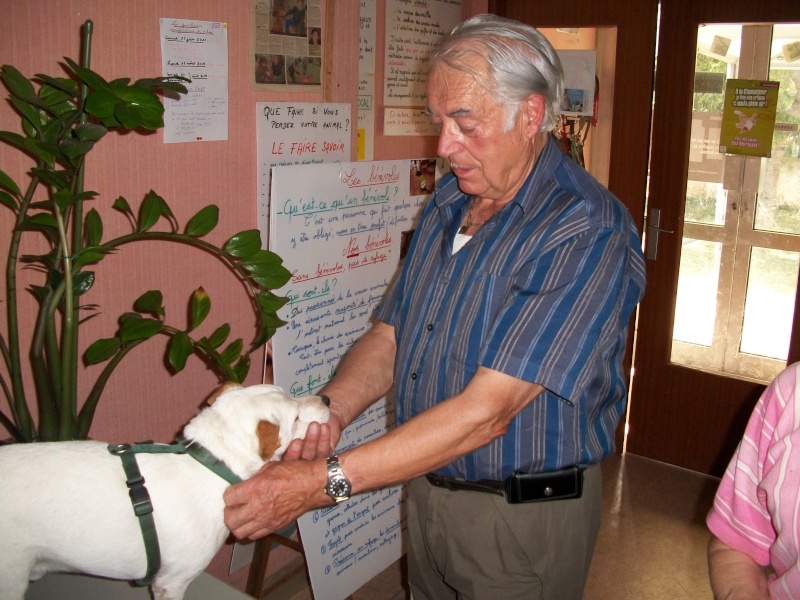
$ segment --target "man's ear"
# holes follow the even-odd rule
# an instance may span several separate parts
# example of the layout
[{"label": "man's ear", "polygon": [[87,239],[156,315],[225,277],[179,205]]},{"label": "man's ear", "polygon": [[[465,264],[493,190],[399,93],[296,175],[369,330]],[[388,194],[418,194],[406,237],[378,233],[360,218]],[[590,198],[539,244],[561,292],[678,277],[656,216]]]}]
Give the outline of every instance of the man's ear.
[{"label": "man's ear", "polygon": [[275,452],[280,446],[280,427],[268,421],[263,420],[258,423],[256,430],[256,434],[259,440],[259,455],[262,460],[266,462],[272,459]]},{"label": "man's ear", "polygon": [[523,121],[525,133],[532,138],[539,133],[541,125],[546,115],[546,101],[543,95],[537,94],[532,94],[521,103],[520,111]]}]

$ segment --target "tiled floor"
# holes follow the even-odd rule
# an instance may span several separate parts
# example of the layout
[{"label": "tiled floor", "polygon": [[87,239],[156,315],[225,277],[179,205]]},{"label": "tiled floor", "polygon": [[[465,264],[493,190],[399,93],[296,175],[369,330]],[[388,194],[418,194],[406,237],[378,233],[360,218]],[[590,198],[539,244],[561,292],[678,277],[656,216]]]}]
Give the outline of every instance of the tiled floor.
[{"label": "tiled floor", "polygon": [[[717,479],[628,454],[623,457],[614,456],[603,463],[603,520],[583,600],[710,600],[712,595],[708,581],[706,554],[708,534],[703,520],[710,506],[718,483]],[[407,600],[402,560],[390,567],[353,594],[353,600]],[[313,600],[302,566],[298,565],[297,572],[278,587],[267,589],[264,600]]]}]

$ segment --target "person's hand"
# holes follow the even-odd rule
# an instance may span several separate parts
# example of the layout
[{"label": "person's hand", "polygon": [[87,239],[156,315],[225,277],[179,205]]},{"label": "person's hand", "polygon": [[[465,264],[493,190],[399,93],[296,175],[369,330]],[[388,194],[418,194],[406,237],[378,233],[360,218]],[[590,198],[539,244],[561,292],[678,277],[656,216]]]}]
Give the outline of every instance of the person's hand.
[{"label": "person's hand", "polygon": [[304,460],[308,461],[328,457],[333,451],[336,446],[341,435],[341,426],[337,417],[332,412],[326,424],[311,423],[308,428],[304,439],[296,439],[291,442],[282,459],[284,461]]},{"label": "person's hand", "polygon": [[225,524],[237,539],[257,539],[279,530],[309,510],[323,505],[330,500],[323,492],[326,482],[326,465],[321,459],[317,461],[296,460],[268,462],[250,479],[227,488],[223,496],[226,506],[224,513]]}]

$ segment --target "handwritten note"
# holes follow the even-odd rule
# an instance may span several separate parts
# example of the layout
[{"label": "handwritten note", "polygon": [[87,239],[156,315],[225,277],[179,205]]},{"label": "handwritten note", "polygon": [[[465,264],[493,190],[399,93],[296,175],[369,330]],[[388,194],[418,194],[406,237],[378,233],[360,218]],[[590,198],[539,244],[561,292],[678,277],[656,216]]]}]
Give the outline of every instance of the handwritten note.
[{"label": "handwritten note", "polygon": [[187,86],[189,92],[178,99],[165,98],[164,139],[165,143],[224,140],[228,139],[228,68],[227,23],[182,19],[160,18],[160,32],[162,59],[162,74],[166,77],[180,76],[192,80]]},{"label": "handwritten note", "polygon": [[258,224],[264,246],[268,247],[270,212],[271,167],[300,164],[302,165],[351,160],[351,104],[263,102],[256,105],[258,178]]},{"label": "handwritten note", "polygon": [[357,160],[373,160],[374,132],[374,118],[376,25],[377,13],[376,0],[360,0],[359,74],[358,101],[358,145]]},{"label": "handwritten note", "polygon": [[384,104],[388,106],[424,106],[428,61],[430,55],[441,40],[460,20],[461,9],[459,0],[386,0],[386,28]]},{"label": "handwritten note", "polygon": [[429,115],[424,111],[420,109],[402,108],[384,108],[384,135],[411,136],[438,136],[439,130],[432,122]]},{"label": "handwritten note", "polygon": [[[290,283],[279,291],[290,298],[282,316],[289,323],[273,337],[275,382],[295,396],[315,393],[330,379],[342,355],[370,326],[369,320],[400,263],[402,250],[407,247],[417,214],[427,196],[412,196],[414,181],[419,186],[420,161],[359,162],[355,163],[276,166],[272,172],[271,248],[281,256],[292,274]],[[337,506],[311,512],[299,520],[314,595],[317,600],[342,600],[402,555],[401,489],[396,487],[354,497]],[[346,428],[338,449],[342,450],[363,443],[382,435],[393,420],[393,404],[382,399]]]}]

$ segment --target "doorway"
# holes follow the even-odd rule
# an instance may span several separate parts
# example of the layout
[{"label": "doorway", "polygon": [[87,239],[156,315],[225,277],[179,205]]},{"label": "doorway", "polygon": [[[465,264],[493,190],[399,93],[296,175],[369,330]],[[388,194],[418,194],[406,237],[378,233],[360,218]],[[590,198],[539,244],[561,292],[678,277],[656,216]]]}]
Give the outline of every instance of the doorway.
[{"label": "doorway", "polygon": [[[800,111],[800,66],[787,53],[800,34],[800,7],[737,0],[698,3],[685,0],[663,0],[661,11],[645,242],[648,258],[648,290],[640,306],[628,422],[626,451],[720,477],[743,432],[753,407],[765,385],[793,359],[790,349],[795,324],[800,228],[794,223],[800,162],[795,150]],[[775,130],[769,157],[746,156],[720,151],[720,131],[724,93],[729,79],[781,82],[779,108],[768,125]],[[745,109],[741,118],[753,117],[753,111]]]},{"label": "doorway", "polygon": [[[614,3],[498,0],[490,4],[491,11],[541,27],[612,27],[617,36],[608,182],[608,188],[624,202],[644,231],[645,205],[648,212],[647,252],[655,254],[648,262],[648,288],[639,310],[625,447],[626,451],[719,477],[740,438],[751,411],[764,386],[787,362],[800,359],[800,307],[795,303],[799,250],[793,205],[799,186],[792,184],[794,141],[790,116],[780,115],[770,159],[733,156],[719,153],[719,92],[729,78],[781,79],[784,92],[796,85],[794,60],[776,60],[775,41],[781,37],[780,50],[798,35],[788,25],[800,22],[800,5],[753,0],[663,0],[659,3],[621,0]],[[661,28],[653,104],[656,22]],[[600,104],[610,101],[601,84]],[[623,427],[616,438],[622,449]]]}]

